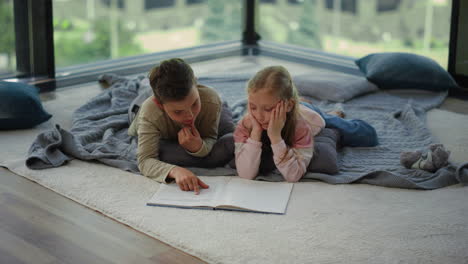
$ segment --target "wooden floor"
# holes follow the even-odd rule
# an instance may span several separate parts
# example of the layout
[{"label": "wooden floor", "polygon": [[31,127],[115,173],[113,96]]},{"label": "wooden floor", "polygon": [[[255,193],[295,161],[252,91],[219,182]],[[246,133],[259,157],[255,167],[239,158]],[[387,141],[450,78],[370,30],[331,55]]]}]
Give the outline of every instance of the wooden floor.
[{"label": "wooden floor", "polygon": [[79,204],[29,180],[0,167],[0,264],[28,263],[129,263],[205,263],[201,260],[183,252],[111,219]]}]

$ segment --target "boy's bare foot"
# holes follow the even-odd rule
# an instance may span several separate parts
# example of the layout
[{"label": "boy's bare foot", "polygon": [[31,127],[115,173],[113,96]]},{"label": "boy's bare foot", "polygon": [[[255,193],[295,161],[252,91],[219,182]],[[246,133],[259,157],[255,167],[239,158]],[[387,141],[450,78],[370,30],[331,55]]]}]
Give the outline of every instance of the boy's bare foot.
[{"label": "boy's bare foot", "polygon": [[[341,104],[337,104],[336,106],[335,104],[335,109],[331,111],[327,112],[327,114],[334,115],[335,115],[341,118],[345,118],[345,114],[343,110],[343,108]],[[305,98],[301,96],[299,98],[301,102],[305,102],[311,104],[313,103],[312,100]]]},{"label": "boy's bare foot", "polygon": [[342,118],[345,118],[345,114],[344,111],[340,110],[334,110],[327,112],[327,113],[331,115],[335,115]]},{"label": "boy's bare foot", "polygon": [[305,102],[311,104],[312,104],[312,100],[305,98],[301,96],[300,95],[299,99],[301,102]]}]

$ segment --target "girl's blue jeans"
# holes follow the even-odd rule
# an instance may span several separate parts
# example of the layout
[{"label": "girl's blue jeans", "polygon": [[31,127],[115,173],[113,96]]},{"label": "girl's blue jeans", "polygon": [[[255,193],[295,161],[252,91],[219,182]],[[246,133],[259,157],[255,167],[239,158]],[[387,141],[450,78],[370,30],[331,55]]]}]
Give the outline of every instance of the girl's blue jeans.
[{"label": "girl's blue jeans", "polygon": [[349,120],[341,118],[337,116],[324,113],[317,107],[311,104],[304,102],[300,102],[305,106],[315,111],[320,114],[325,121],[327,128],[332,128],[337,129],[340,133],[340,141],[342,146],[357,147],[372,147],[378,145],[378,139],[377,134],[375,130],[371,125],[366,122],[362,120],[356,119]]}]

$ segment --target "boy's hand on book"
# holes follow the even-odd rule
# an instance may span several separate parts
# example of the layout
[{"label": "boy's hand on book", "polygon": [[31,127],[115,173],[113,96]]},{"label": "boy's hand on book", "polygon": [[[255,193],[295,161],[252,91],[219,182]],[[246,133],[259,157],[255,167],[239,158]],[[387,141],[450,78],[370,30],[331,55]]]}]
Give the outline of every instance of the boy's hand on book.
[{"label": "boy's hand on book", "polygon": [[185,149],[193,153],[198,152],[202,146],[203,142],[199,133],[195,126],[192,123],[192,126],[187,127],[183,127],[178,133],[178,140],[180,145]]},{"label": "boy's hand on book", "polygon": [[197,196],[200,192],[200,188],[201,188],[205,189],[210,187],[202,181],[197,177],[190,171],[184,168],[180,167],[174,167],[170,172],[168,176],[175,179],[176,182],[180,189],[184,191],[194,191]]}]

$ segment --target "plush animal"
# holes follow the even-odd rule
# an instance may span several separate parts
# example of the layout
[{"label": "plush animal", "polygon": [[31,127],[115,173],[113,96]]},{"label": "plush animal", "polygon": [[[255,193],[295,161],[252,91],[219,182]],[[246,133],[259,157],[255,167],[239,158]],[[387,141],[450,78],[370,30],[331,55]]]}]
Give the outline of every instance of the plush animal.
[{"label": "plush animal", "polygon": [[428,149],[423,150],[419,150],[411,152],[402,152],[400,155],[400,161],[403,166],[409,169],[420,169],[425,170],[430,172],[434,172],[448,164],[448,159],[450,155],[450,151],[445,149],[445,147],[441,144],[431,144]]}]

